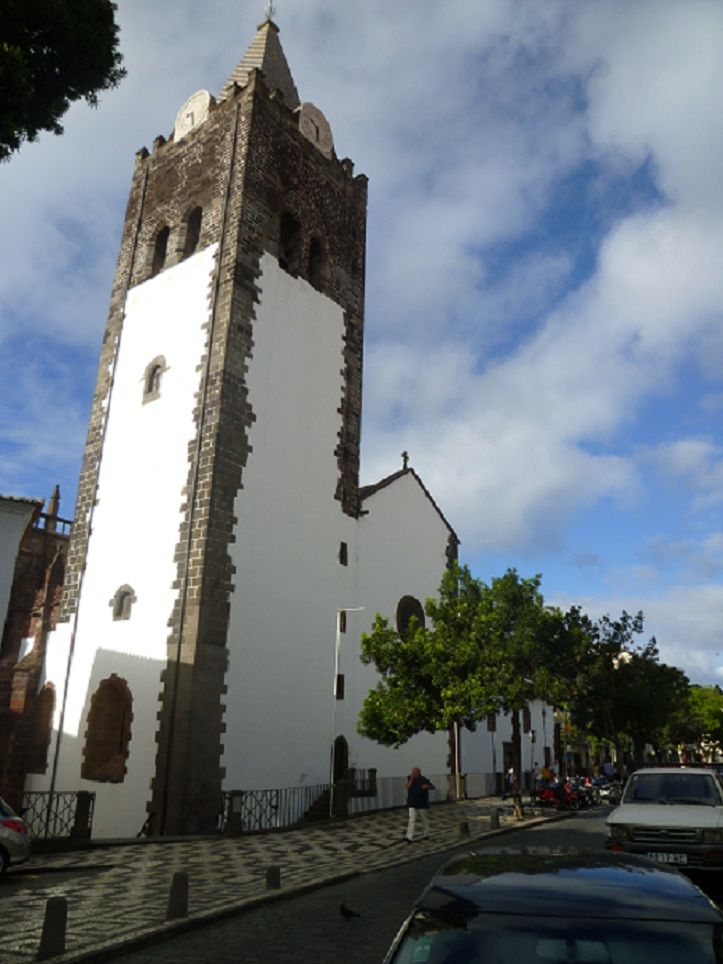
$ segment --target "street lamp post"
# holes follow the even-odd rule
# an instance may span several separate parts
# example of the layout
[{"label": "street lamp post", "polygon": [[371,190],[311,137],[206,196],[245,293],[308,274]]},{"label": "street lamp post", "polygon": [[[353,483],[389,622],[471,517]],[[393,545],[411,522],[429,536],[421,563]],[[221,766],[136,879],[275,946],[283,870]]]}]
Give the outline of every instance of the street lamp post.
[{"label": "street lamp post", "polygon": [[333,817],[334,805],[334,779],[335,757],[336,725],[336,705],[338,694],[338,688],[340,665],[341,625],[342,616],[349,612],[362,612],[365,607],[351,607],[349,608],[337,608],[336,613],[336,625],[334,655],[334,666],[332,712],[332,727],[330,761],[330,773],[329,816]]}]

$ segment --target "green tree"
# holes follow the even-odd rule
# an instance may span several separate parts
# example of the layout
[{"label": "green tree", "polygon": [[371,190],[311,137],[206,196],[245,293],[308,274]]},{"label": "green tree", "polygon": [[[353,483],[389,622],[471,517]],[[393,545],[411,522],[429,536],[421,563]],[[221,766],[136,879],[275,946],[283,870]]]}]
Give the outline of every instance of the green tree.
[{"label": "green tree", "polygon": [[687,707],[689,728],[684,742],[692,743],[697,746],[698,755],[705,759],[710,757],[720,749],[723,744],[723,692],[718,685],[707,686],[693,685],[690,689],[689,698]]},{"label": "green tree", "polygon": [[381,679],[366,697],[359,717],[358,732],[385,745],[400,745],[419,732],[449,730],[454,724],[471,728],[488,714],[504,710],[512,712],[515,738],[515,772],[520,775],[519,710],[536,696],[535,680],[530,674],[536,637],[546,617],[539,576],[523,580],[514,569],[487,584],[471,576],[468,568],[455,566],[444,574],[437,599],[427,599],[425,611],[431,622],[430,629],[414,625],[401,637],[383,616],[377,615],[371,634],[362,635],[361,658],[365,664],[374,664]]},{"label": "green tree", "polygon": [[384,616],[377,614],[370,634],[361,635],[361,659],[364,664],[374,664],[380,679],[363,703],[357,728],[362,735],[388,746],[399,746],[419,732],[435,732],[449,729],[456,720],[478,720],[480,713],[488,712],[484,689],[478,684],[477,673],[479,662],[478,643],[475,630],[482,584],[470,574],[468,568],[455,568],[444,573],[438,600],[428,600],[425,611],[434,622],[431,629],[418,626],[413,618],[405,634],[398,633]]},{"label": "green tree", "polygon": [[60,120],[72,102],[82,98],[95,107],[99,92],[116,86],[125,74],[118,48],[118,29],[114,18],[116,6],[109,0],[3,0],[0,32],[0,159],[6,159],[26,140],[33,141],[42,130],[62,134]]}]

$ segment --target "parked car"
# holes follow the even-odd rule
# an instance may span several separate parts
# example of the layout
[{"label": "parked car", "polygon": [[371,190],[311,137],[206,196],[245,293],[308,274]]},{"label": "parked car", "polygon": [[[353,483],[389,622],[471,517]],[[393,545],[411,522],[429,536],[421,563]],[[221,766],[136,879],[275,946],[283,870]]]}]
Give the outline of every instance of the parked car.
[{"label": "parked car", "polygon": [[11,863],[18,863],[27,859],[30,853],[31,844],[23,819],[16,814],[4,800],[0,797],[0,873],[4,872]]},{"label": "parked car", "polygon": [[628,779],[619,805],[607,816],[605,846],[614,851],[642,854],[659,862],[697,870],[723,871],[723,785],[714,770],[703,768],[667,768],[661,767],[635,771]]},{"label": "parked car", "polygon": [[715,964],[723,959],[723,915],[695,885],[674,868],[656,865],[641,857],[603,852],[530,852],[499,849],[455,858],[438,872],[420,897],[391,947],[384,964],[440,964],[450,962],[483,962],[487,964],[562,964],[575,961],[579,964],[681,964]]}]

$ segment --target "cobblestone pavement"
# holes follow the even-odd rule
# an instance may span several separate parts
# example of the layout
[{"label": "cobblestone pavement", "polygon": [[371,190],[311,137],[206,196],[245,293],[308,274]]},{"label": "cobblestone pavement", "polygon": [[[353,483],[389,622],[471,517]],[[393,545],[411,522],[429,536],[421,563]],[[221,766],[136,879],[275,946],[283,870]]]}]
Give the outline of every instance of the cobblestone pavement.
[{"label": "cobblestone pavement", "polygon": [[[461,823],[466,821],[472,838],[488,833],[492,809],[499,801],[488,799],[442,804],[431,809],[432,830],[429,839],[409,844],[402,838],[406,825],[406,810],[385,811],[330,825],[317,825],[271,834],[230,838],[201,838],[159,843],[145,841],[119,846],[97,846],[87,851],[37,857],[8,874],[8,880],[0,885],[0,961],[4,964],[35,961],[40,940],[46,900],[51,897],[64,896],[68,903],[66,953],[54,959],[57,963],[90,960],[105,949],[195,925],[241,907],[407,861],[459,844]],[[189,916],[187,921],[165,922],[171,879],[177,870],[189,874]],[[281,890],[266,891],[266,870],[271,866],[281,867]],[[500,826],[522,826],[507,812],[500,817]],[[21,886],[25,877],[30,886]]]}]

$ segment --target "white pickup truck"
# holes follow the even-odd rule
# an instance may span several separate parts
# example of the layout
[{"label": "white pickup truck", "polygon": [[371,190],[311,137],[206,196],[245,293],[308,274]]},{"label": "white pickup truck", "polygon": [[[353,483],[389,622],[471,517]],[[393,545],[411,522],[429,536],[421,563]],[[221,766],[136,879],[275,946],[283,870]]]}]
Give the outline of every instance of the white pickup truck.
[{"label": "white pickup truck", "polygon": [[631,774],[625,786],[620,805],[611,812],[606,821],[606,836],[605,845],[607,849],[644,855],[659,862],[700,870],[723,871],[723,787],[717,774],[712,770],[701,768],[659,768],[641,769]]}]

